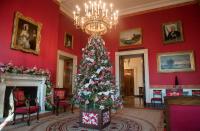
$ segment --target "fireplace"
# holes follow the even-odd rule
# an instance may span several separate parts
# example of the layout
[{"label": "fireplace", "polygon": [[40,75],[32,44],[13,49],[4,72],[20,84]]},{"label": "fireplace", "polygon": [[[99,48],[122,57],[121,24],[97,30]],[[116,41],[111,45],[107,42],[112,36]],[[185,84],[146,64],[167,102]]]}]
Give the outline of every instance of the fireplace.
[{"label": "fireplace", "polygon": [[[11,86],[7,86],[6,88],[4,102],[4,112],[3,117],[7,117],[9,112],[10,106],[10,105],[12,102],[12,100],[10,100],[10,95],[12,95],[12,90],[17,88],[18,89],[23,90],[26,98],[30,98],[33,99],[37,98],[37,86],[26,86],[22,87],[22,86],[17,87]],[[34,105],[34,102],[32,101],[31,100],[30,105]]]},{"label": "fireplace", "polygon": [[[10,104],[13,105],[13,101],[10,99],[12,95],[11,90],[14,88],[19,88],[23,90],[24,90],[26,95],[30,95],[30,97],[37,97],[39,102],[40,108],[41,106],[41,111],[44,112],[45,110],[45,101],[46,91],[46,87],[45,83],[46,77],[42,76],[31,75],[17,74],[1,74],[0,78],[0,118],[3,118],[4,115],[5,117],[8,111],[8,107],[4,107],[8,105],[7,101],[10,101]],[[5,103],[7,104],[4,104]]]}]

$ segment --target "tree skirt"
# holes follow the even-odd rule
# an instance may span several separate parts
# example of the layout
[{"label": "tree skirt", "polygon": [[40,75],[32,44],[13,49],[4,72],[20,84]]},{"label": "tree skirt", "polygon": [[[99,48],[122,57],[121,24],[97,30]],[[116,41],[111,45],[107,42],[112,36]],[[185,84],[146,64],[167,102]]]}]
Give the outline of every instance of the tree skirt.
[{"label": "tree skirt", "polygon": [[[11,130],[18,131],[98,131],[93,129],[88,129],[80,127],[79,126],[79,115],[78,113],[74,114],[69,113],[65,113],[63,114],[59,114],[59,116],[52,115],[47,117],[41,118],[39,122],[35,121],[37,120],[31,122],[31,126],[27,126],[26,123],[27,122],[19,122],[14,125],[7,126],[4,130],[7,131],[13,131]],[[153,125],[148,123],[147,121],[135,118],[129,118],[121,116],[116,115],[112,115],[111,122],[111,124],[107,127],[102,130],[105,131],[144,131],[155,130],[155,126],[154,128]]]}]

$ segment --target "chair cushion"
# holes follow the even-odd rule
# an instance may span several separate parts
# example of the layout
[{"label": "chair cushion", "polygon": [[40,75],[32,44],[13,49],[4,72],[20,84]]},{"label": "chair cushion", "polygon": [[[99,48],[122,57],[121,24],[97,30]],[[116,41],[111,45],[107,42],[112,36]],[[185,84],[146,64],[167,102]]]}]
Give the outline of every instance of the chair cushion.
[{"label": "chair cushion", "polygon": [[162,101],[162,98],[152,98],[151,101]]},{"label": "chair cushion", "polygon": [[161,95],[162,91],[163,90],[155,90],[154,89],[153,94],[157,95]]},{"label": "chair cushion", "polygon": [[63,100],[59,101],[59,106],[68,106],[69,104],[66,100]]},{"label": "chair cushion", "polygon": [[59,98],[59,99],[63,100],[61,99],[65,99],[65,91],[63,90],[58,90],[56,91],[55,92],[55,96],[58,96]]},{"label": "chair cushion", "polygon": [[30,106],[30,112],[29,111],[29,108],[27,107],[19,107],[15,109],[15,113],[19,113],[22,114],[29,113],[27,112],[31,113],[34,113],[38,111],[39,110],[39,106]]}]

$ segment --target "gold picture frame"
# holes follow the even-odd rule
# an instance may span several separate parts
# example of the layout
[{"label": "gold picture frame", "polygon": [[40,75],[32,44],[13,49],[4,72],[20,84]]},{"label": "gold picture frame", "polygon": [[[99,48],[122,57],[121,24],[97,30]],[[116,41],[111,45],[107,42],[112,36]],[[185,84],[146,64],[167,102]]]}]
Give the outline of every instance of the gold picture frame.
[{"label": "gold picture frame", "polygon": [[13,49],[22,51],[35,54],[38,55],[40,52],[40,46],[41,32],[42,24],[33,20],[32,18],[26,17],[21,13],[20,12],[16,12],[14,22],[12,38],[11,48]]},{"label": "gold picture frame", "polygon": [[69,33],[65,33],[64,40],[64,46],[68,48],[73,48],[73,36]]},{"label": "gold picture frame", "polygon": [[157,54],[157,68],[158,72],[165,73],[176,72],[180,72],[195,71],[195,66],[194,55],[193,51],[186,51],[184,52],[173,52],[161,53]]},{"label": "gold picture frame", "polygon": [[177,21],[175,22],[170,22],[162,24],[162,28],[163,40],[164,44],[169,44],[173,43],[180,42],[184,41],[183,34],[182,25],[181,21]]},{"label": "gold picture frame", "polygon": [[142,29],[140,28],[133,28],[135,29],[126,30],[122,32],[120,32],[120,38],[119,42],[120,40],[119,44],[120,42],[119,47],[121,49],[127,49],[137,47],[137,45],[142,45],[142,36],[143,38],[142,33]]}]

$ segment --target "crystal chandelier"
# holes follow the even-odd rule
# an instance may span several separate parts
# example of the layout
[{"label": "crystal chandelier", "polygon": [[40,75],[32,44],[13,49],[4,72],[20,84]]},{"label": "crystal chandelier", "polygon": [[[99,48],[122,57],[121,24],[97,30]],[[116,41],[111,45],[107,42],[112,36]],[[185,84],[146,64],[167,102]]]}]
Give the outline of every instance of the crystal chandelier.
[{"label": "crystal chandelier", "polygon": [[118,23],[118,10],[114,10],[113,8],[113,4],[108,5],[104,2],[101,0],[94,0],[84,3],[84,8],[85,10],[81,12],[81,10],[79,6],[77,4],[76,9],[73,13],[74,17],[74,23],[77,28],[80,28],[85,32],[90,35],[102,35],[104,34],[110,29]]}]

